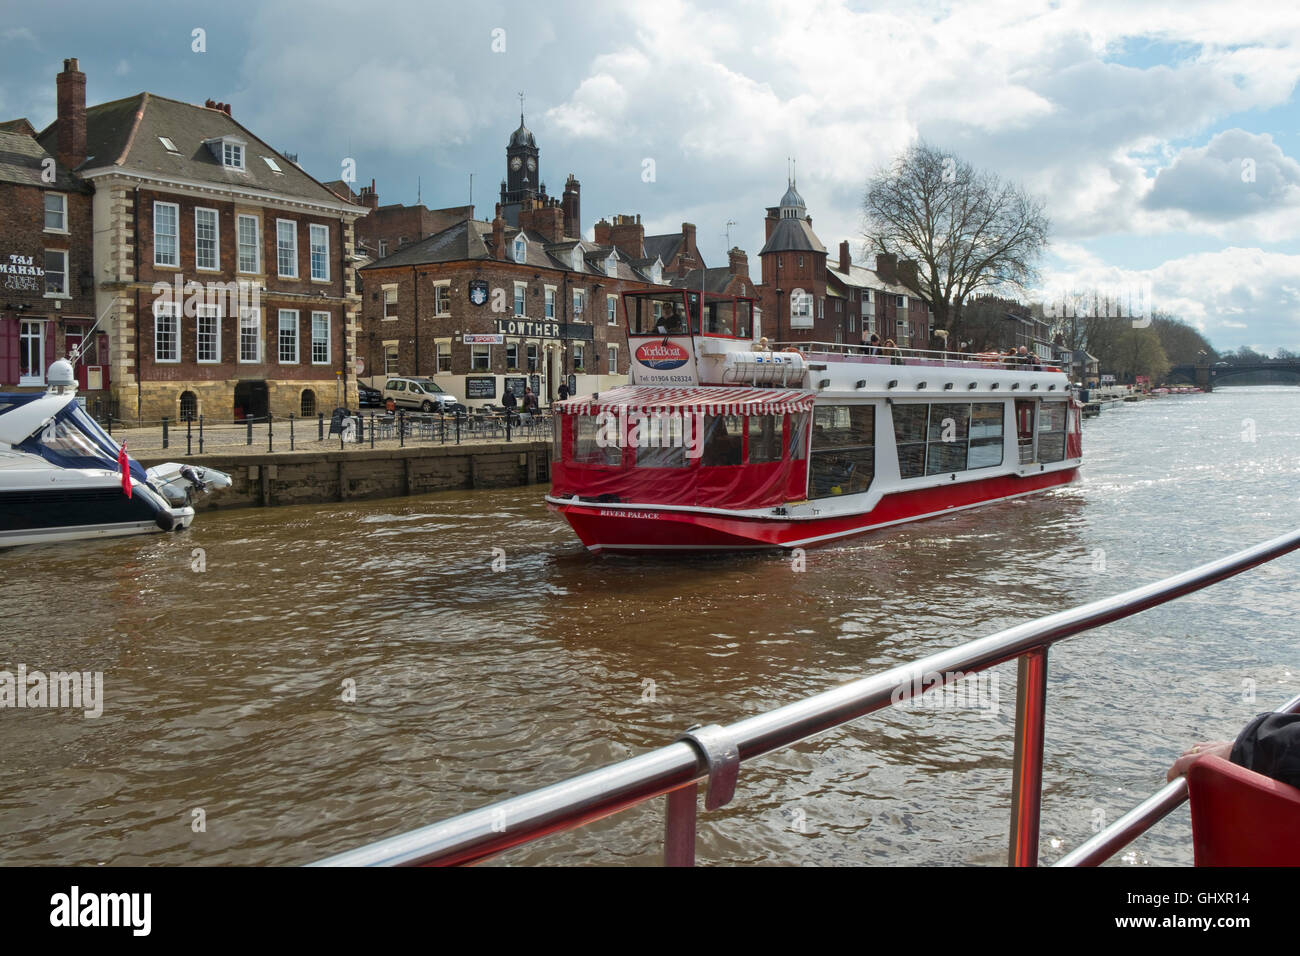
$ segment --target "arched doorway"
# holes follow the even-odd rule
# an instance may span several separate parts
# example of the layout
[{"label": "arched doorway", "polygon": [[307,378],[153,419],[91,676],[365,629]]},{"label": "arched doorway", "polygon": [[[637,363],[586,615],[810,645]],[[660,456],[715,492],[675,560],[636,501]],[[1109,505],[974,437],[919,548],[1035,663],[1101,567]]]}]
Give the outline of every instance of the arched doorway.
[{"label": "arched doorway", "polygon": [[197,396],[191,391],[188,390],[181,393],[179,400],[179,420],[183,421],[196,420],[198,416]]},{"label": "arched doorway", "polygon": [[300,415],[303,417],[314,417],[317,413],[317,402],[315,392],[311,389],[306,389],[302,391],[300,406]]},{"label": "arched doorway", "polygon": [[266,381],[241,381],[235,386],[233,416],[238,421],[243,420],[248,417],[263,418],[267,416],[269,409],[268,387]]}]

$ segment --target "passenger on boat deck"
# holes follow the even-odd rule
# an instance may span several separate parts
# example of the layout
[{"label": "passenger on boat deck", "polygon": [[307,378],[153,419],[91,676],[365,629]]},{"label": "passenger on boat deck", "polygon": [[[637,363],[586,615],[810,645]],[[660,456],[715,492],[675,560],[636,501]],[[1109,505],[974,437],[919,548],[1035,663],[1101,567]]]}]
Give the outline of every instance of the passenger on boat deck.
[{"label": "passenger on boat deck", "polygon": [[658,333],[669,334],[676,333],[681,331],[683,327],[683,321],[681,315],[674,306],[672,311],[664,314],[661,318],[658,328]]},{"label": "passenger on boat deck", "polygon": [[1234,741],[1219,741],[1199,743],[1183,753],[1167,772],[1167,780],[1172,781],[1179,776],[1185,775],[1191,763],[1203,756],[1217,756],[1254,772],[1267,776],[1294,787],[1300,787],[1300,714],[1287,714],[1272,712],[1258,715],[1249,722]]},{"label": "passenger on boat deck", "polygon": [[880,340],[877,334],[872,334],[869,340],[866,354],[871,355],[878,355],[880,352]]},{"label": "passenger on boat deck", "polygon": [[1028,367],[1035,367],[1036,370],[1035,356],[1029,354],[1025,346],[1021,346],[1018,351],[1017,358],[1020,363]]},{"label": "passenger on boat deck", "polygon": [[766,336],[762,336],[752,344],[751,350],[757,352],[765,352],[770,351],[770,344],[768,339]]},{"label": "passenger on boat deck", "polygon": [[885,342],[882,354],[889,357],[892,364],[901,365],[903,361],[894,340],[889,339]]}]

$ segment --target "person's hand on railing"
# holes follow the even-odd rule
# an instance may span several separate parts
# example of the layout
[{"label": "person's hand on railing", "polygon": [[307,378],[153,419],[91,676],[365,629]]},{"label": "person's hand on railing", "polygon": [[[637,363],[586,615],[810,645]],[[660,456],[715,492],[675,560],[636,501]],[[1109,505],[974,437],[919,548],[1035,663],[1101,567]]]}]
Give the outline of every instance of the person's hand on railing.
[{"label": "person's hand on railing", "polygon": [[1167,781],[1171,782],[1180,776],[1184,776],[1192,763],[1201,757],[1209,755],[1218,757],[1225,760],[1229,760],[1234,745],[1234,741],[1214,741],[1199,743],[1184,752],[1170,768],[1167,773]]}]

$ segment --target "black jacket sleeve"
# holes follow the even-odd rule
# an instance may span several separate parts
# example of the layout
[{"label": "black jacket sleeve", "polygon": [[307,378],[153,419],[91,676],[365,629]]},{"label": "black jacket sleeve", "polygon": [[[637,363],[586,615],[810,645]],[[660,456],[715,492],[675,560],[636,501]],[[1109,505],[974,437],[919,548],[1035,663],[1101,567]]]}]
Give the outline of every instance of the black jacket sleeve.
[{"label": "black jacket sleeve", "polygon": [[1265,713],[1257,716],[1242,730],[1235,742],[1230,755],[1231,762],[1295,787],[1300,787],[1300,714]]}]

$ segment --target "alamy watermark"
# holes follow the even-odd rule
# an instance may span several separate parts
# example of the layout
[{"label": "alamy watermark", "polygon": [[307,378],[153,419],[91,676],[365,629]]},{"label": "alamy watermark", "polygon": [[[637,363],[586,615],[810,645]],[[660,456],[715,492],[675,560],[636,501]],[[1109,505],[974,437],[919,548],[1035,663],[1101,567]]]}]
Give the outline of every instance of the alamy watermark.
[{"label": "alamy watermark", "polygon": [[16,673],[6,670],[0,672],[0,708],[46,709],[67,708],[82,710],[86,718],[99,718],[103,711],[103,672],[56,671],[47,673],[39,670],[28,671],[26,664],[18,664]]},{"label": "alamy watermark", "polygon": [[897,706],[912,710],[933,709],[961,709],[978,711],[980,717],[991,719],[997,715],[1000,697],[997,673],[984,671],[968,673],[958,671],[945,673],[912,671],[911,682],[894,689],[890,700]]},{"label": "alamy watermark", "polygon": [[654,448],[683,448],[688,459],[701,458],[704,441],[704,412],[642,412],[621,408],[618,413],[603,412],[596,416],[597,431],[596,443],[599,448],[617,447]]}]

